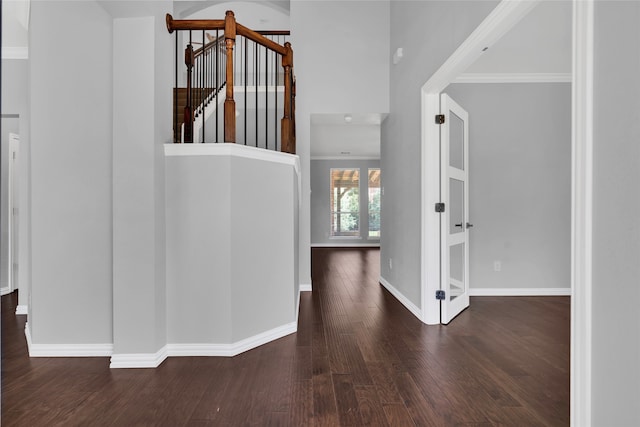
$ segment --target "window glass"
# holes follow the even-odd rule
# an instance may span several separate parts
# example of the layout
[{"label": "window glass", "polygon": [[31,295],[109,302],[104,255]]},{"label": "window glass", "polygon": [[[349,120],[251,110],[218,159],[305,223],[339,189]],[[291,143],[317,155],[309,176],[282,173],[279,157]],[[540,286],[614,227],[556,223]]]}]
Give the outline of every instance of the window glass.
[{"label": "window glass", "polygon": [[359,206],[360,202],[359,193],[359,169],[331,169],[331,183],[330,187],[331,195],[331,236],[360,236],[360,224]]},{"label": "window glass", "polygon": [[368,236],[371,238],[380,238],[380,198],[381,194],[380,175],[380,168],[372,168],[368,170]]}]

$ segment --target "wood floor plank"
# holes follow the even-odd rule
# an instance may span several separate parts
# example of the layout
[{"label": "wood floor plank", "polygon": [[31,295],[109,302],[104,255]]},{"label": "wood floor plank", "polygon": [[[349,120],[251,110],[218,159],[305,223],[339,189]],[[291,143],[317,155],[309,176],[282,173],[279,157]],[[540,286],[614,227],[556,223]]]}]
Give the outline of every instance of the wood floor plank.
[{"label": "wood floor plank", "polygon": [[231,358],[171,358],[155,369],[109,369],[109,358],[29,358],[24,334],[25,316],[16,316],[17,292],[2,297],[2,426],[119,426],[123,425],[184,426],[323,426],[360,425],[383,426],[569,426],[570,297],[471,297],[471,306],[446,326],[425,326],[379,284],[379,249],[370,248],[313,248],[312,253],[313,292],[301,293],[298,332]]},{"label": "wood floor plank", "polygon": [[395,427],[412,427],[416,426],[408,412],[406,407],[402,404],[385,404],[383,407],[388,424],[389,425]]},{"label": "wood floor plank", "polygon": [[313,406],[313,386],[311,380],[301,380],[293,383],[292,399],[288,425],[295,426],[313,426],[314,411]]},{"label": "wood floor plank", "polygon": [[363,424],[360,412],[359,403],[355,393],[352,376],[347,374],[333,374],[332,379],[336,401],[337,402],[338,414],[341,426],[360,426]]},{"label": "wood floor plank", "polygon": [[370,426],[383,427],[389,425],[377,392],[375,386],[355,386],[355,392],[363,425]]}]

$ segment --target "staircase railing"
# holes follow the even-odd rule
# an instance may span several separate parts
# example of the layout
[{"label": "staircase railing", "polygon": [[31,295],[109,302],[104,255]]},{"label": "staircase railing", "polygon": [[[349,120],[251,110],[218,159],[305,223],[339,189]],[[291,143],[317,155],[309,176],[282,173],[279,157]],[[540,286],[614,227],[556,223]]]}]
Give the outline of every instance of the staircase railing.
[{"label": "staircase railing", "polygon": [[[295,126],[295,79],[293,71],[293,51],[287,37],[289,33],[285,31],[254,31],[236,22],[233,12],[227,11],[225,20],[175,20],[167,13],[166,22],[169,33],[176,32],[176,71],[174,94],[174,143],[219,142],[238,143],[295,154],[296,147]],[[180,74],[178,57],[181,44],[186,46],[184,53],[184,71]],[[234,96],[241,92],[239,103],[242,108],[238,109]],[[194,49],[194,44],[203,44],[200,48]],[[283,69],[280,73],[278,61]],[[281,117],[278,124],[278,113]]]}]

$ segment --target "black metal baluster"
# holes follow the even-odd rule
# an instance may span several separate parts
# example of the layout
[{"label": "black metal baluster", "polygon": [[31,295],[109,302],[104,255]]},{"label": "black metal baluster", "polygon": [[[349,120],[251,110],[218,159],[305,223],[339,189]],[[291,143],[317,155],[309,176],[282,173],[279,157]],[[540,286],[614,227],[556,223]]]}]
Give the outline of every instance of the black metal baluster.
[{"label": "black metal baluster", "polygon": [[244,56],[245,60],[244,69],[244,145],[247,146],[247,109],[248,111],[247,104],[247,90],[248,68],[248,56],[247,39],[245,36],[244,41]]},{"label": "black metal baluster", "polygon": [[216,51],[215,58],[216,65],[215,80],[215,85],[216,89],[215,96],[215,113],[216,117],[215,126],[216,131],[215,142],[218,143],[219,127],[219,104],[218,99],[220,87],[219,78],[220,69],[219,62],[219,45],[220,45],[218,37],[219,37],[219,30],[216,30],[216,34],[215,51]]},{"label": "black metal baluster", "polygon": [[203,56],[201,61],[202,65],[202,74],[201,78],[202,86],[202,120],[202,143],[206,143],[205,134],[205,124],[206,116],[205,112],[206,82],[205,78],[206,76],[206,52],[205,48],[206,44],[205,32],[203,29],[202,34],[202,38],[203,42],[202,47],[202,56]]},{"label": "black metal baluster", "polygon": [[189,43],[188,47],[189,53],[189,64],[187,70],[187,99],[186,103],[188,107],[188,114],[185,114],[183,122],[185,133],[184,141],[191,143],[193,142],[193,119],[194,115],[193,106],[193,66],[192,31],[189,29]]},{"label": "black metal baluster", "polygon": [[265,45],[265,103],[265,149],[268,149],[268,69],[269,71],[268,64],[268,60],[269,50]]},{"label": "black metal baluster", "polygon": [[177,143],[179,138],[178,127],[178,95],[179,91],[178,86],[178,72],[179,74],[178,65],[178,55],[179,43],[178,36],[179,32],[177,30],[175,33],[175,76],[174,99],[174,104],[173,125],[174,139],[174,143]]},{"label": "black metal baluster", "polygon": [[[278,136],[277,138],[278,130],[278,124],[277,120],[278,114],[278,58],[279,56],[276,51],[274,54],[274,95],[275,99],[274,118],[274,131],[275,151],[278,151]],[[279,41],[279,35],[278,37],[278,43]]]},{"label": "black metal baluster", "polygon": [[255,83],[254,87],[255,93],[255,146],[258,147],[258,97],[259,75],[259,51],[257,43],[254,42],[255,58],[256,56],[255,63],[255,74],[254,72],[255,79]]}]

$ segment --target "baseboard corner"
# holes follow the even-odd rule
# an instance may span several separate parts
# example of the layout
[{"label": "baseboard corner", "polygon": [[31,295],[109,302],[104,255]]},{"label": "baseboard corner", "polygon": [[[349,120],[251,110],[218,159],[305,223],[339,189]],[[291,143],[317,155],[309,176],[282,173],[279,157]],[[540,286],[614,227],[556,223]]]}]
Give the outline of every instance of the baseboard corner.
[{"label": "baseboard corner", "polygon": [[415,316],[422,321],[422,310],[407,298],[388,281],[384,277],[380,276],[379,279],[379,283],[386,289],[403,305]]}]

